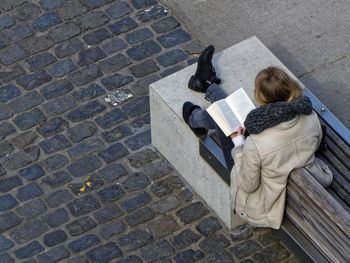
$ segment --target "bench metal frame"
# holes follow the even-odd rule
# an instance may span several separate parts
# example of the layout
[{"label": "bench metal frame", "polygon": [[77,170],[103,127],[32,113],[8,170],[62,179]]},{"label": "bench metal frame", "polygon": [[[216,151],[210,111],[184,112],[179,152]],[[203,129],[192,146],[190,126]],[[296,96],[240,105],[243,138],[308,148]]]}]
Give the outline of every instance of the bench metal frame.
[{"label": "bench metal frame", "polygon": [[[287,217],[284,217],[282,225],[278,232],[281,240],[296,256],[304,262],[328,262],[327,260],[318,250],[296,227]],[[206,137],[199,141],[199,149],[201,157],[207,162],[228,185],[230,185],[230,172],[233,164],[228,164],[225,160],[225,154],[220,146],[210,137]],[[350,131],[334,116],[312,92],[306,88],[304,90],[304,95],[310,98],[314,110],[323,121],[346,143],[350,146]]]}]

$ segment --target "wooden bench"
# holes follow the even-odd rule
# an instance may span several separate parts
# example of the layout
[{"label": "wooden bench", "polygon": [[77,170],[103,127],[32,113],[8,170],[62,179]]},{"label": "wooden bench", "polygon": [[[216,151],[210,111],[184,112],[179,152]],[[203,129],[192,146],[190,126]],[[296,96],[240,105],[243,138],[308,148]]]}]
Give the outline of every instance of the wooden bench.
[{"label": "wooden bench", "polygon": [[[292,172],[288,180],[286,210],[283,223],[279,235],[286,245],[304,261],[323,262],[350,262],[350,140],[350,133],[322,104],[309,90],[305,88],[304,93],[312,100],[314,109],[318,114],[322,124],[326,126],[325,141],[327,146],[326,150],[318,152],[316,156],[328,164],[334,175],[334,179],[330,187],[326,189],[319,184],[305,169],[298,169]],[[230,182],[229,176],[232,165],[225,160],[224,155],[229,156],[229,152],[221,149],[220,140],[216,137],[201,139],[200,146],[200,153],[225,181],[229,186]]]}]

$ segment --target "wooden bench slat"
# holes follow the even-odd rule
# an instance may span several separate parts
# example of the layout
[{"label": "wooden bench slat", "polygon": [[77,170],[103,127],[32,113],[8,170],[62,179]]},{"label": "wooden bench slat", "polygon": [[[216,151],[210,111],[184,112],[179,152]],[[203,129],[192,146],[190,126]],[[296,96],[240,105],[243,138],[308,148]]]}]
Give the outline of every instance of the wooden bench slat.
[{"label": "wooden bench slat", "polygon": [[326,132],[326,136],[330,137],[333,141],[344,153],[345,154],[350,158],[350,146],[345,143],[333,130],[333,129],[326,125],[327,127]]}]

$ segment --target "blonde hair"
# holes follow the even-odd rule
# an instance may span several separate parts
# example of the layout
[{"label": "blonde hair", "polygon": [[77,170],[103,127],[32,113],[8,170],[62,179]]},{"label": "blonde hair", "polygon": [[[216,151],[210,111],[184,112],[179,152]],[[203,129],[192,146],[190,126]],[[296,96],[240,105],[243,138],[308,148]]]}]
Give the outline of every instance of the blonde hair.
[{"label": "blonde hair", "polygon": [[257,75],[255,79],[255,88],[254,93],[257,103],[264,105],[275,102],[282,101],[292,101],[301,97],[302,95],[302,89],[300,85],[293,79],[289,76],[282,70],[276,67],[271,66],[260,71]]}]

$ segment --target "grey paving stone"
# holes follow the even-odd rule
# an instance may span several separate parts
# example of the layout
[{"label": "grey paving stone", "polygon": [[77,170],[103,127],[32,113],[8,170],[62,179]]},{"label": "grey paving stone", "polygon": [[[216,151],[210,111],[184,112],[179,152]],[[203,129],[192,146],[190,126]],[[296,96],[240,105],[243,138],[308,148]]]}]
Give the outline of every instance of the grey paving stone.
[{"label": "grey paving stone", "polygon": [[15,13],[16,18],[22,21],[31,20],[38,16],[41,12],[40,7],[34,4],[29,2],[26,2],[21,5],[17,6],[15,10],[16,10],[16,15]]},{"label": "grey paving stone", "polygon": [[37,160],[38,157],[40,153],[40,149],[36,146],[30,146],[28,147],[22,151],[10,154],[7,156],[3,158],[3,166],[10,170],[16,170],[21,168]]},{"label": "grey paving stone", "polygon": [[68,79],[74,84],[78,86],[81,86],[86,84],[102,76],[102,72],[101,71],[96,65],[92,64],[84,68],[80,69],[80,71],[77,71],[69,75]]},{"label": "grey paving stone", "polygon": [[127,125],[123,124],[112,129],[102,133],[102,136],[105,141],[109,143],[117,141],[131,134],[132,132],[130,128]]},{"label": "grey paving stone", "polygon": [[56,227],[61,225],[69,221],[69,215],[66,209],[62,208],[60,208],[50,213],[49,213],[42,217],[45,222],[51,227]]},{"label": "grey paving stone", "polygon": [[11,143],[17,147],[21,149],[22,149],[29,145],[34,143],[38,137],[39,136],[35,133],[31,131],[27,131],[29,132],[25,132],[16,136],[11,139]]},{"label": "grey paving stone", "polygon": [[17,206],[18,204],[17,200],[13,198],[11,194],[7,194],[0,196],[0,212],[4,212],[9,210]]},{"label": "grey paving stone", "polygon": [[176,197],[177,196],[171,195],[166,197],[165,197],[155,202],[151,205],[151,207],[155,212],[160,213],[164,213],[174,209],[180,205],[180,203]]},{"label": "grey paving stone", "polygon": [[126,223],[132,227],[136,226],[136,225],[144,223],[154,218],[155,215],[149,207],[145,207],[140,209],[139,209],[125,217],[125,221],[128,222]]},{"label": "grey paving stone", "polygon": [[110,40],[105,42],[102,46],[102,50],[106,52],[108,54],[112,54],[124,49],[128,46],[127,45],[123,39],[112,39]]},{"label": "grey paving stone", "polygon": [[3,232],[14,227],[22,222],[22,220],[17,214],[12,211],[8,211],[10,212],[1,213],[0,216],[0,232]]},{"label": "grey paving stone", "polygon": [[138,97],[134,99],[133,99],[122,107],[122,109],[125,113],[131,117],[134,117],[139,116],[148,112],[149,112],[149,100],[148,96],[144,96],[142,97]]},{"label": "grey paving stone", "polygon": [[11,84],[4,86],[0,87],[0,102],[1,102],[5,103],[14,98],[20,95],[21,95],[21,93],[20,89],[13,84]]},{"label": "grey paving stone", "polygon": [[106,109],[106,106],[102,104],[96,100],[94,100],[82,105],[71,111],[67,114],[67,118],[72,121],[75,122],[79,122],[83,120],[85,120],[94,116],[99,113],[100,113]]},{"label": "grey paving stone", "polygon": [[73,183],[69,184],[69,187],[72,192],[76,195],[79,195],[88,193],[97,189],[98,189],[104,185],[104,181],[98,176],[96,174],[92,174],[92,175],[87,177],[87,179],[85,179],[85,181],[78,183]]},{"label": "grey paving stone", "polygon": [[124,157],[129,153],[127,149],[121,144],[120,143],[116,143],[114,144],[113,144],[104,150],[101,151],[97,154],[107,163],[111,163],[120,159]]},{"label": "grey paving stone", "polygon": [[[151,189],[154,194],[159,197],[163,197],[164,196],[175,192],[181,188],[184,184],[183,183],[178,176],[170,176],[166,178],[160,181],[159,181],[152,185]],[[199,204],[198,207],[201,207]]]},{"label": "grey paving stone", "polygon": [[118,243],[124,250],[129,251],[133,251],[135,250],[151,243],[154,241],[154,238],[151,233],[150,234],[147,230],[141,229],[135,229],[124,235],[118,239]]},{"label": "grey paving stone", "polygon": [[199,250],[196,250],[191,249],[181,252],[174,257],[174,261],[177,263],[190,263],[195,262],[204,257],[204,253]]},{"label": "grey paving stone", "polygon": [[91,121],[86,121],[86,122],[78,124],[68,129],[67,134],[69,139],[74,142],[76,143],[81,141],[82,140],[95,134],[97,130],[97,126]]},{"label": "grey paving stone", "polygon": [[71,91],[73,88],[72,84],[66,80],[59,80],[54,82],[53,82],[46,86],[41,89],[40,92],[45,98],[49,100],[54,98],[65,94]]},{"label": "grey paving stone", "polygon": [[201,236],[195,233],[189,229],[186,229],[176,235],[171,239],[171,243],[175,248],[180,249],[191,246],[191,244],[196,243],[197,243]]},{"label": "grey paving stone", "polygon": [[105,11],[110,18],[114,19],[118,19],[126,15],[131,13],[134,10],[125,2],[116,2],[116,3],[107,8]]},{"label": "grey paving stone", "polygon": [[170,51],[158,57],[157,60],[162,66],[167,67],[173,65],[182,61],[186,60],[188,56],[187,55],[185,52],[179,49],[175,49],[175,50]]},{"label": "grey paving stone", "polygon": [[72,200],[73,199],[73,195],[68,191],[70,190],[57,190],[57,191],[50,193],[45,199],[49,206],[52,208],[59,206],[68,202]]},{"label": "grey paving stone", "polygon": [[131,256],[127,256],[127,257],[120,260],[116,261],[116,263],[141,263],[143,262],[141,258],[137,256],[133,255],[129,255]]},{"label": "grey paving stone", "polygon": [[28,258],[40,253],[40,252],[44,251],[44,247],[37,241],[33,241],[27,245],[14,251],[14,255],[15,254],[17,258],[22,259]]},{"label": "grey paving stone", "polygon": [[26,130],[35,126],[45,121],[46,121],[46,116],[37,108],[34,109],[23,113],[14,117],[13,122],[22,130]]},{"label": "grey paving stone", "polygon": [[46,72],[42,70],[31,74],[24,75],[20,77],[17,79],[17,83],[27,90],[31,90],[38,87],[43,84],[52,80],[51,76],[46,73]]},{"label": "grey paving stone", "polygon": [[27,24],[23,23],[24,24],[19,24],[10,28],[3,30],[2,33],[8,42],[17,42],[24,39],[29,37],[33,35],[34,33],[31,29]]},{"label": "grey paving stone", "polygon": [[260,250],[261,250],[262,247],[254,240],[246,240],[248,241],[244,241],[236,245],[235,245],[231,248],[230,249],[231,252],[235,254],[235,256],[241,259],[245,258],[255,253]]},{"label": "grey paving stone", "polygon": [[54,263],[62,260],[70,256],[70,252],[63,246],[59,246],[54,248],[53,248],[39,255],[38,256],[38,262],[41,263]]},{"label": "grey paving stone", "polygon": [[158,159],[159,159],[159,157],[158,155],[154,150],[150,149],[146,149],[132,154],[129,157],[128,155],[128,159],[132,167],[138,168],[142,167],[148,163],[150,163]]},{"label": "grey paving stone", "polygon": [[25,94],[25,95],[18,97],[14,99],[10,102],[8,104],[9,108],[15,113],[20,113],[27,110],[31,109],[40,104],[44,101],[44,99],[37,91],[34,91],[30,92]]},{"label": "grey paving stone", "polygon": [[30,55],[36,54],[37,53],[48,49],[54,45],[54,42],[48,36],[44,35],[40,36],[37,36],[29,38],[21,42],[21,45],[24,50]]},{"label": "grey paving stone", "polygon": [[77,69],[76,65],[70,60],[72,59],[66,59],[58,62],[49,67],[48,71],[53,77],[59,78],[64,76]]},{"label": "grey paving stone", "polygon": [[169,32],[180,26],[180,23],[173,17],[167,17],[151,24],[151,26],[156,33],[160,34]]},{"label": "grey paving stone", "polygon": [[16,212],[21,216],[26,219],[30,219],[42,214],[45,212],[47,208],[44,202],[39,199],[34,199],[29,201],[23,205],[16,208]]},{"label": "grey paving stone", "polygon": [[153,234],[156,238],[157,239],[163,238],[164,237],[180,229],[180,227],[172,216],[163,216],[158,218],[157,218],[152,221],[148,224],[148,228]]},{"label": "grey paving stone", "polygon": [[2,235],[0,235],[0,253],[1,253],[12,248],[15,244],[9,239]]},{"label": "grey paving stone", "polygon": [[163,78],[172,74],[182,69],[184,67],[181,65],[176,65],[172,67],[167,69],[160,73],[160,76]]},{"label": "grey paving stone", "polygon": [[96,210],[101,207],[100,203],[94,196],[90,195],[87,195],[81,198],[77,199],[76,199],[68,204],[68,207],[72,215],[76,217],[83,215],[84,215],[93,211]]},{"label": "grey paving stone", "polygon": [[265,233],[261,233],[257,238],[258,242],[264,246],[268,246],[270,244],[275,242],[279,242],[279,236],[277,230],[272,230],[270,231]]},{"label": "grey paving stone", "polygon": [[145,259],[147,263],[148,262],[151,262],[168,257],[174,253],[173,249],[166,240],[161,240],[153,243],[141,249],[140,253],[141,257]]},{"label": "grey paving stone", "polygon": [[115,235],[119,234],[125,230],[125,227],[123,223],[121,222],[116,221],[112,221],[112,222],[106,224],[101,228],[100,235],[102,238],[107,240],[108,239],[114,235]]},{"label": "grey paving stone", "polygon": [[156,0],[133,0],[131,1],[133,6],[137,9],[141,9],[147,7],[155,5],[158,3]]},{"label": "grey paving stone", "polygon": [[135,191],[139,191],[143,189],[149,185],[150,184],[150,180],[149,179],[144,173],[137,172],[128,176],[122,183],[124,189],[129,192]]},{"label": "grey paving stone", "polygon": [[98,223],[103,224],[116,218],[120,217],[124,212],[115,204],[110,204],[103,207],[97,211],[93,213],[93,215],[97,221]]},{"label": "grey paving stone", "polygon": [[111,37],[111,33],[105,28],[100,28],[93,32],[85,35],[83,38],[86,44],[91,45],[96,45],[105,40],[110,38]]},{"label": "grey paving stone", "polygon": [[[73,180],[72,178],[67,172],[63,171],[58,171],[49,176],[47,176],[44,178],[43,178],[42,182],[48,185],[52,188],[55,188]],[[60,168],[59,166],[58,168]]]},{"label": "grey paving stone", "polygon": [[217,251],[228,246],[229,246],[230,242],[221,234],[212,234],[207,237],[199,243],[199,246],[201,250],[207,253],[212,253]]},{"label": "grey paving stone", "polygon": [[47,12],[49,13],[44,13],[44,14],[36,18],[33,22],[32,26],[34,30],[41,32],[45,31],[63,22],[60,16],[55,12]]},{"label": "grey paving stone", "polygon": [[91,250],[86,253],[87,257],[94,263],[101,263],[108,262],[111,260],[122,256],[122,252],[115,242],[109,242],[105,244],[95,248]]},{"label": "grey paving stone", "polygon": [[9,231],[10,236],[15,242],[19,244],[23,244],[34,239],[38,237],[48,230],[48,228],[44,222],[42,220],[38,219],[31,219],[31,220],[23,222],[21,225],[17,226]]},{"label": "grey paving stone", "polygon": [[123,165],[118,163],[114,163],[106,166],[100,170],[98,172],[101,177],[108,183],[110,183],[118,179],[123,176],[127,175],[128,174],[127,171]]},{"label": "grey paving stone", "polygon": [[69,232],[72,236],[77,236],[82,234],[96,227],[97,225],[91,218],[86,216],[87,217],[81,217],[80,219],[73,221],[66,225],[66,227]]},{"label": "grey paving stone", "polygon": [[43,239],[43,243],[47,246],[52,247],[63,242],[67,240],[67,236],[65,232],[62,230],[56,230],[44,235]]},{"label": "grey paving stone", "polygon": [[99,63],[99,65],[103,72],[108,73],[112,73],[117,71],[121,69],[126,67],[131,64],[131,62],[125,55],[121,54],[118,54],[114,56]]},{"label": "grey paving stone", "polygon": [[41,162],[40,163],[46,170],[50,172],[58,169],[63,167],[68,163],[68,159],[64,155],[58,154],[56,154],[49,157]]},{"label": "grey paving stone", "polygon": [[151,201],[151,196],[146,192],[141,192],[139,193],[133,194],[131,197],[121,202],[121,205],[124,210],[129,213],[147,204]]},{"label": "grey paving stone", "polygon": [[74,253],[78,253],[87,249],[100,243],[100,238],[99,240],[98,236],[91,234],[84,236],[68,244],[69,249]]},{"label": "grey paving stone", "polygon": [[192,222],[204,216],[209,213],[209,210],[204,206],[202,202],[196,202],[194,203],[193,203],[188,206],[177,211],[176,214],[184,224],[187,224]]},{"label": "grey paving stone", "polygon": [[80,34],[81,32],[81,30],[79,26],[73,23],[66,23],[64,24],[58,25],[58,26],[54,28],[49,31],[49,37],[56,43],[58,43],[72,38],[75,36]]},{"label": "grey paving stone", "polygon": [[196,227],[197,231],[206,236],[214,233],[221,229],[222,227],[218,220],[214,217],[210,217],[203,219]]},{"label": "grey paving stone", "polygon": [[126,51],[127,55],[132,59],[136,61],[139,61],[151,56],[161,51],[161,46],[154,41],[152,40],[147,40],[140,44],[142,45],[135,46],[131,48]]},{"label": "grey paving stone", "polygon": [[1,15],[0,18],[0,30],[6,29],[6,28],[10,27],[15,24],[15,20],[12,16],[8,15]]},{"label": "grey paving stone", "polygon": [[48,139],[44,140],[39,143],[39,145],[43,151],[47,154],[56,153],[54,152],[60,151],[72,145],[71,144],[68,140],[67,140],[65,136],[61,134],[60,134],[58,135],[57,135]]},{"label": "grey paving stone", "polygon": [[167,13],[162,5],[155,5],[150,8],[141,10],[136,13],[136,16],[139,21],[144,23],[147,22],[161,18],[167,15]]},{"label": "grey paving stone", "polygon": [[168,161],[163,159],[164,160],[159,160],[154,162],[148,163],[143,166],[143,170],[146,172],[149,177],[153,179],[157,179],[162,177],[174,171],[174,169]]},{"label": "grey paving stone", "polygon": [[102,162],[95,156],[88,156],[72,163],[67,166],[67,170],[74,176],[78,177],[85,176],[89,173],[90,173],[96,170],[102,166]]},{"label": "grey paving stone", "polygon": [[73,38],[58,45],[54,48],[55,55],[59,58],[63,58],[74,54],[82,50],[83,50],[83,46],[82,42],[78,39],[77,38]]},{"label": "grey paving stone", "polygon": [[131,66],[130,68],[131,72],[134,76],[138,78],[143,77],[150,74],[158,71],[159,69],[159,68],[156,63],[152,60],[147,60],[137,65]]},{"label": "grey paving stone", "polygon": [[38,126],[36,130],[39,133],[44,137],[49,137],[57,134],[67,129],[69,125],[67,121],[66,121],[60,117],[56,117],[58,118],[54,118]]},{"label": "grey paving stone", "polygon": [[101,82],[103,86],[109,90],[114,90],[126,85],[133,81],[133,77],[131,76],[127,76],[119,74],[114,74],[114,75],[104,78],[102,78]]},{"label": "grey paving stone", "polygon": [[96,28],[103,25],[109,21],[109,19],[103,12],[99,11],[95,12],[92,12],[78,18],[77,20],[80,27],[85,31]]},{"label": "grey paving stone", "polygon": [[252,260],[255,262],[260,262],[258,263],[265,262],[280,262],[286,259],[290,256],[290,254],[287,249],[284,248],[280,243],[276,243],[258,252],[252,256]]},{"label": "grey paving stone", "polygon": [[129,17],[122,19],[117,22],[108,26],[112,33],[113,33],[116,35],[127,32],[137,27],[137,23],[132,18]]},{"label": "grey paving stone", "polygon": [[64,95],[64,96],[53,99],[43,105],[42,106],[42,107],[46,114],[50,116],[54,116],[59,115],[75,107],[76,105],[76,103],[73,97],[69,95]]},{"label": "grey paving stone", "polygon": [[88,8],[79,1],[68,1],[62,5],[59,11],[60,16],[65,20],[70,20],[87,12],[88,10]]},{"label": "grey paving stone", "polygon": [[50,53],[41,53],[39,54],[34,56],[27,59],[26,60],[27,63],[29,64],[31,72],[32,71],[37,71],[42,69],[56,61],[56,60],[55,56]]},{"label": "grey paving stone", "polygon": [[[15,66],[4,71],[0,71],[0,80],[1,80],[5,83],[9,82],[9,81],[13,80],[22,75],[25,74],[25,71],[22,66],[16,65]],[[1,97],[0,99],[1,101]]]},{"label": "grey paving stone", "polygon": [[98,125],[104,129],[106,129],[110,128],[123,121],[126,120],[126,116],[125,115],[120,109],[116,108],[95,119]]},{"label": "grey paving stone", "polygon": [[42,189],[36,184],[35,183],[31,183],[31,184],[26,185],[18,189],[17,194],[16,196],[18,200],[23,201],[21,202],[26,201],[38,196],[42,195],[43,193]]},{"label": "grey paving stone", "polygon": [[26,57],[27,55],[24,49],[21,48],[18,44],[14,44],[7,48],[0,51],[0,60],[2,64],[6,65],[10,65]]},{"label": "grey paving stone", "polygon": [[107,203],[113,202],[120,199],[120,198],[124,196],[125,192],[119,185],[114,185],[107,187],[97,193],[98,198],[100,199],[102,203],[106,204]]},{"label": "grey paving stone", "polygon": [[104,146],[103,142],[100,139],[96,138],[89,138],[80,143],[73,146],[68,150],[69,155],[74,159],[79,159],[85,156],[85,155],[89,155],[94,152],[101,150]]},{"label": "grey paving stone", "polygon": [[134,136],[129,139],[126,140],[125,143],[129,149],[133,150],[137,150],[143,147],[143,146],[150,145],[151,143],[151,131],[149,130],[147,130],[143,132]]},{"label": "grey paving stone", "polygon": [[235,242],[237,241],[241,241],[250,238],[253,234],[253,232],[250,227],[249,227],[245,224],[231,231],[231,240]]},{"label": "grey paving stone", "polygon": [[71,257],[71,259],[67,262],[72,263],[89,263],[88,259],[83,256],[79,256],[75,257]]},{"label": "grey paving stone", "polygon": [[230,263],[234,262],[234,260],[231,255],[230,253],[225,250],[218,250],[218,251],[208,254],[208,255],[203,262],[210,263],[214,263],[218,262],[223,263]]},{"label": "grey paving stone", "polygon": [[50,0],[40,0],[40,4],[44,9],[49,10],[54,9],[63,5],[67,0],[58,0],[54,1]]},{"label": "grey paving stone", "polygon": [[81,88],[80,89],[73,92],[73,97],[74,97],[76,101],[81,102],[89,101],[95,98],[106,94],[106,91],[100,86],[97,84],[93,83],[89,85],[89,86]]},{"label": "grey paving stone", "polygon": [[0,255],[0,258],[1,262],[6,263],[14,263],[13,257],[12,259],[11,257],[8,253],[4,253]]},{"label": "grey paving stone", "polygon": [[[2,141],[4,142],[0,142],[0,158],[1,158],[7,155],[8,154],[12,153],[14,150],[14,149],[13,145],[6,141]],[[0,109],[1,111],[1,106]]]},{"label": "grey paving stone", "polygon": [[77,63],[80,66],[86,66],[97,61],[102,59],[106,57],[106,54],[98,47],[93,47],[95,48],[90,48],[82,51],[77,55],[79,55],[79,59]]},{"label": "grey paving stone", "polygon": [[130,33],[126,36],[126,39],[129,44],[136,44],[145,40],[153,37],[154,36],[152,32],[147,28],[143,28],[139,29]]},{"label": "grey paving stone", "polygon": [[92,8],[97,8],[104,5],[109,3],[113,1],[114,0],[83,0],[83,3],[88,6]]},{"label": "grey paving stone", "polygon": [[10,176],[12,177],[7,177],[0,180],[0,192],[5,193],[23,184],[22,179],[20,177],[16,176]]}]

